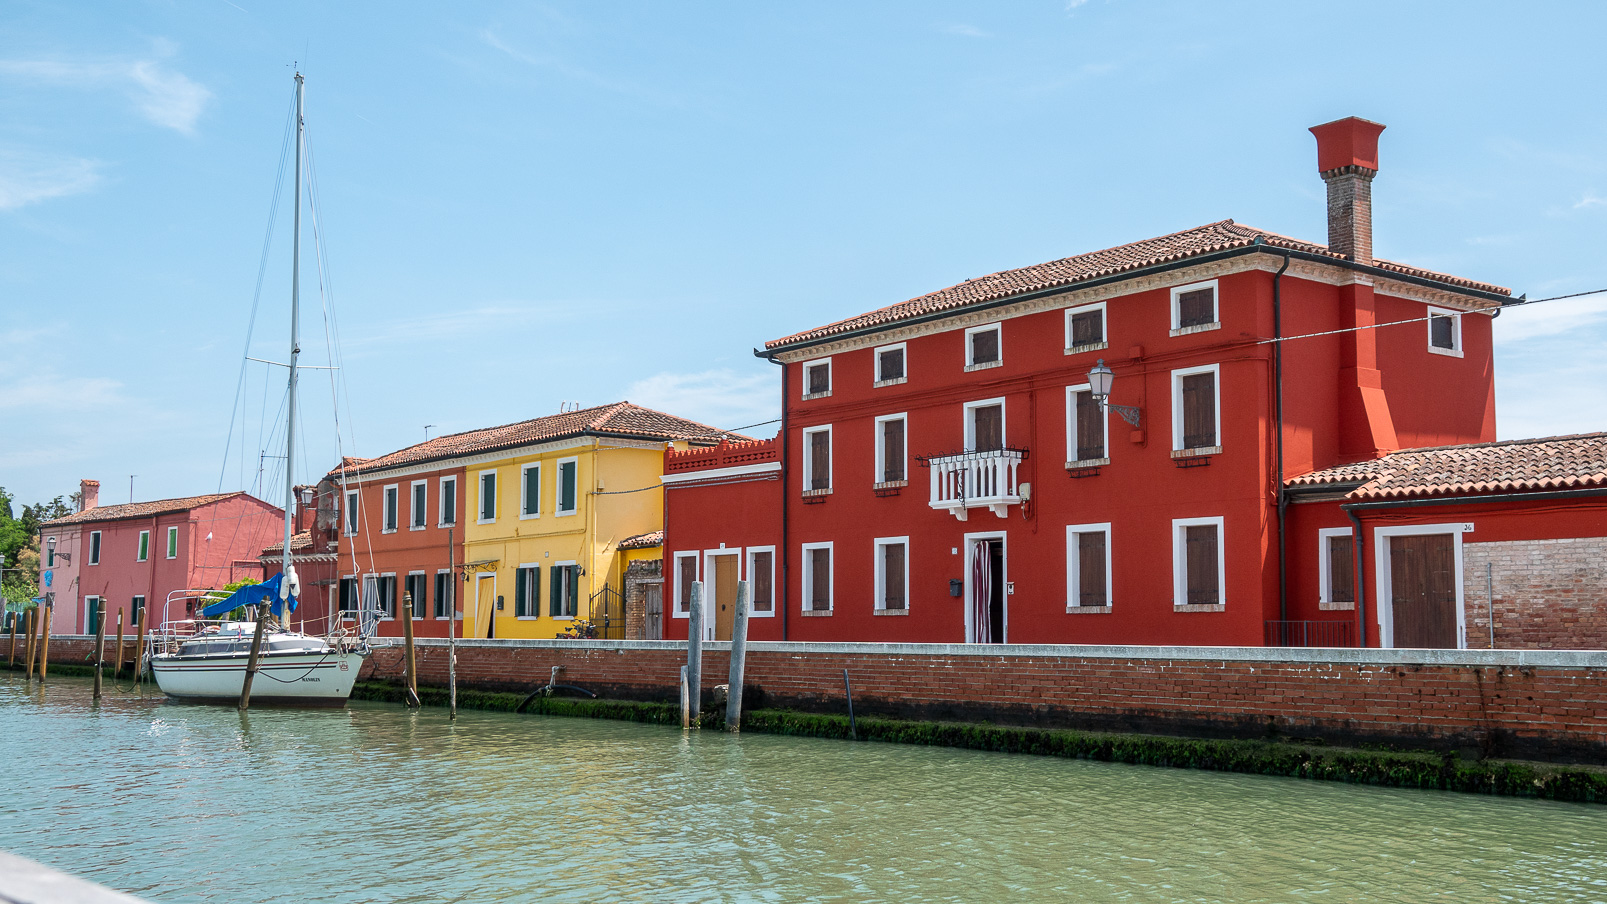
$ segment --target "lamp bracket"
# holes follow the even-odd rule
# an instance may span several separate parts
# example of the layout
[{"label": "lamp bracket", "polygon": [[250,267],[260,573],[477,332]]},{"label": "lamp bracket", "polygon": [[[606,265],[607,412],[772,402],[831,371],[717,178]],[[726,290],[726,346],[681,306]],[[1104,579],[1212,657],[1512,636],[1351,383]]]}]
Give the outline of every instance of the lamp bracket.
[{"label": "lamp bracket", "polygon": [[1134,428],[1141,428],[1141,408],[1134,406],[1116,405],[1102,398],[1101,403],[1107,410],[1116,412],[1121,418]]}]

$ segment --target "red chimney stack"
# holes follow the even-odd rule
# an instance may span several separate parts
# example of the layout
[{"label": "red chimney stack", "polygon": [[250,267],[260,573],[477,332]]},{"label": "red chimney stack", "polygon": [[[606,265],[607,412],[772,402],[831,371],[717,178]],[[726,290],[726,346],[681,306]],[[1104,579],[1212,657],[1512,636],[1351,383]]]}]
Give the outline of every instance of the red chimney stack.
[{"label": "red chimney stack", "polygon": [[1386,126],[1354,116],[1310,128],[1317,140],[1319,172],[1327,185],[1328,244],[1330,250],[1361,264],[1372,264],[1371,184],[1378,171],[1377,139]]}]

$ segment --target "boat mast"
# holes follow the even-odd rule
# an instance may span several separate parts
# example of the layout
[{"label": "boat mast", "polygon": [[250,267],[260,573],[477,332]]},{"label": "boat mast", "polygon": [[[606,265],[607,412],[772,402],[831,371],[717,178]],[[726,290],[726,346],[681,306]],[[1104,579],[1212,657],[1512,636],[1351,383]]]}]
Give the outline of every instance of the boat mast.
[{"label": "boat mast", "polygon": [[[282,552],[281,581],[289,582],[291,573],[294,491],[295,434],[297,417],[297,366],[299,353],[299,249],[301,234],[301,200],[304,117],[304,80],[299,71],[295,73],[296,91],[295,191],[294,198],[291,321],[291,345],[288,369],[288,412],[285,469],[284,541]],[[289,588],[287,582],[282,593],[285,599],[283,626],[288,629],[290,625],[288,600]]]}]

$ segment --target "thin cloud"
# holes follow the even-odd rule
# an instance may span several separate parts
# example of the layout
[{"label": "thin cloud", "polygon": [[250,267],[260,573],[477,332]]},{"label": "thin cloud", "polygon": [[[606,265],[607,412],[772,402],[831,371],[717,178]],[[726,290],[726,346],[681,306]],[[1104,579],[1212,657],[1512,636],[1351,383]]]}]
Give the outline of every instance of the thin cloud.
[{"label": "thin cloud", "polygon": [[[776,378],[769,374],[743,374],[727,368],[693,373],[662,372],[629,384],[624,396],[632,402],[728,430],[766,421],[779,416],[779,389]],[[751,435],[763,437],[775,433],[771,425],[749,431]]]},{"label": "thin cloud", "polygon": [[989,33],[971,25],[962,23],[940,26],[938,30],[944,33],[959,36],[975,38],[983,38],[992,37]]},{"label": "thin cloud", "polygon": [[679,108],[686,105],[680,99],[625,80],[613,78],[570,63],[554,55],[528,52],[508,44],[490,29],[483,29],[480,34],[483,43],[514,60],[527,65],[547,70],[573,80],[607,91],[644,100],[663,107]]},{"label": "thin cloud", "polygon": [[52,158],[37,154],[14,152],[0,153],[0,210],[12,210],[53,198],[79,194],[92,190],[100,181],[101,164],[93,160],[74,157]]},{"label": "thin cloud", "polygon": [[207,88],[155,59],[99,61],[28,60],[0,60],[0,75],[33,82],[72,87],[88,90],[113,90],[123,93],[143,117],[154,124],[186,134],[193,134],[196,124],[213,95]]},{"label": "thin cloud", "polygon": [[1502,311],[1501,316],[1495,323],[1494,337],[1497,344],[1512,344],[1543,337],[1566,335],[1575,335],[1580,331],[1607,325],[1607,295],[1547,302],[1530,306],[1513,307]]},{"label": "thin cloud", "polygon": [[1607,206],[1607,198],[1598,197],[1593,193],[1587,192],[1580,200],[1573,204],[1573,209],[1583,209],[1600,206]]}]

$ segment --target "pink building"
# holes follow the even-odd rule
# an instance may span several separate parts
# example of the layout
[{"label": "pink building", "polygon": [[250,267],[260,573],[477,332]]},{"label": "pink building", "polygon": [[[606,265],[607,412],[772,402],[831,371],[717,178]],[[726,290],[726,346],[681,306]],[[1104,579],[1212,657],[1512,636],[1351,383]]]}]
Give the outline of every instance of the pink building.
[{"label": "pink building", "polygon": [[[44,523],[41,528],[45,543],[45,571],[53,571],[53,630],[62,633],[92,633],[97,628],[92,615],[100,600],[105,599],[109,630],[113,630],[119,612],[128,626],[138,610],[150,606],[152,626],[161,623],[168,594],[182,589],[217,589],[234,580],[261,577],[260,551],[282,533],[283,511],[242,491],[110,506],[98,506],[98,483],[85,480],[82,511]],[[165,612],[166,619],[186,618],[191,614],[187,607]],[[57,539],[56,568],[50,567],[50,539]],[[77,573],[64,578],[63,567]]]}]

